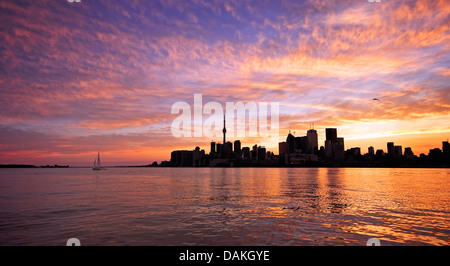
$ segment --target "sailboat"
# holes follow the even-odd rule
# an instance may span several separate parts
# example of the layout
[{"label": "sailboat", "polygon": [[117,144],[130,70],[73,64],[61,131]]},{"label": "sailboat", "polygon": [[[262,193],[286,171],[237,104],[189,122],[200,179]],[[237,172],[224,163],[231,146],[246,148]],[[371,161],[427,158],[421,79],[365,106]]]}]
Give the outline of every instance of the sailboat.
[{"label": "sailboat", "polygon": [[94,160],[93,169],[94,170],[104,170],[104,167],[102,167],[100,161],[100,156],[98,152],[98,155],[96,159]]}]

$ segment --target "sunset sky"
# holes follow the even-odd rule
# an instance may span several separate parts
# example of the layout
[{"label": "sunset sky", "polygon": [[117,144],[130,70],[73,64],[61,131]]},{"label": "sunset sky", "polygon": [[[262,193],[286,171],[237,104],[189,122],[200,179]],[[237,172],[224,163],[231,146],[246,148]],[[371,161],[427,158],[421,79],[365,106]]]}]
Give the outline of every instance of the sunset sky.
[{"label": "sunset sky", "polygon": [[[66,0],[1,0],[0,6],[0,164],[68,164],[72,166],[90,166],[97,152],[101,153],[104,165],[148,164],[154,161],[169,160],[171,151],[177,149],[194,149],[197,145],[209,152],[209,138],[174,138],[169,127],[177,116],[170,113],[174,102],[184,101],[192,105],[195,93],[202,93],[204,101],[230,102],[280,102],[280,141],[284,141],[289,130],[304,136],[313,121],[319,134],[319,145],[323,145],[325,127],[337,127],[339,136],[345,138],[345,148],[360,147],[365,154],[368,146],[386,150],[386,142],[391,141],[404,147],[411,147],[416,155],[427,153],[430,148],[442,147],[442,142],[450,138],[450,3],[446,0],[383,0],[379,3],[371,3],[366,0],[309,1],[181,0],[84,0],[80,3],[70,3]],[[278,143],[266,143],[262,138],[242,139],[243,146],[263,145],[278,154]]]}]

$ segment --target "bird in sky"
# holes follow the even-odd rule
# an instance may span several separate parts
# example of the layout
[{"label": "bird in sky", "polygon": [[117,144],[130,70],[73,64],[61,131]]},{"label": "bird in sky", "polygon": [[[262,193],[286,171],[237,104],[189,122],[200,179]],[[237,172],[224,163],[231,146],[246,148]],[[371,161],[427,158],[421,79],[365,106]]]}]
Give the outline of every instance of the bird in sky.
[{"label": "bird in sky", "polygon": [[374,101],[381,101],[377,98],[373,98]]}]

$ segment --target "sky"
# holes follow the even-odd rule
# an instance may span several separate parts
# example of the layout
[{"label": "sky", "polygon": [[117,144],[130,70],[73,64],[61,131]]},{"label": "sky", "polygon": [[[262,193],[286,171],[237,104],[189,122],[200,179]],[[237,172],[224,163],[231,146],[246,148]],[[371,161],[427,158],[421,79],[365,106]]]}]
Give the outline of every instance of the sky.
[{"label": "sky", "polygon": [[[99,151],[104,165],[125,165],[144,164],[170,159],[171,150],[201,148],[209,152],[210,138],[174,138],[171,133],[171,124],[178,115],[171,114],[171,106],[180,100],[193,105],[194,94],[202,94],[204,103],[215,100],[225,106],[225,102],[280,102],[280,141],[285,140],[290,129],[297,136],[305,135],[312,121],[319,135],[319,145],[323,145],[325,127],[337,128],[339,137],[345,137],[345,148],[359,147],[366,153],[368,146],[386,150],[386,141],[411,148],[417,156],[443,144],[450,136],[450,7],[447,0],[383,0],[379,3],[362,0],[315,1],[233,0],[153,0],[84,0],[80,3],[70,3],[66,0],[1,0],[0,9],[0,164],[61,164],[75,166],[89,166]],[[263,145],[277,154],[278,144],[257,138],[241,138],[243,146]],[[222,141],[219,135],[214,141]]]}]

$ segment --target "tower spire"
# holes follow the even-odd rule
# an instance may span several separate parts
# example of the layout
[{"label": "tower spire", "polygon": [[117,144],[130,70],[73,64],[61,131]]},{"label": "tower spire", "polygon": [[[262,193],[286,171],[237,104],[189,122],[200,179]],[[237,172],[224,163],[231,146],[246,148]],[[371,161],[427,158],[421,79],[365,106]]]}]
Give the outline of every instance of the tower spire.
[{"label": "tower spire", "polygon": [[226,128],[225,113],[224,115],[224,120],[223,135],[223,143],[225,146],[226,140]]}]

